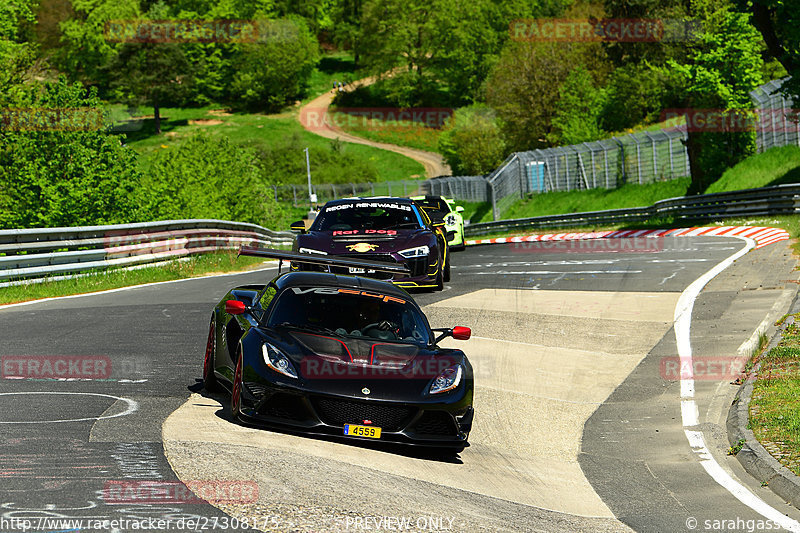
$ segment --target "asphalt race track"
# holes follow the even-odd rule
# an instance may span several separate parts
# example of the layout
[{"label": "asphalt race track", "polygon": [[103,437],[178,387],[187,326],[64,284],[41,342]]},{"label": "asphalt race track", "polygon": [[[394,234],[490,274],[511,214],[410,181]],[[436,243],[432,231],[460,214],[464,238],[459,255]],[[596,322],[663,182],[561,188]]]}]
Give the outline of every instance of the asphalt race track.
[{"label": "asphalt race track", "polygon": [[[776,531],[764,512],[783,517],[783,527],[800,527],[800,513],[750,478],[726,451],[725,416],[736,389],[725,371],[694,376],[697,420],[687,427],[679,377],[673,369],[678,352],[673,323],[682,292],[704,273],[746,246],[742,239],[715,237],[662,238],[646,249],[530,247],[512,244],[473,247],[453,255],[452,280],[441,293],[415,293],[434,327],[465,325],[474,329],[471,341],[457,343],[469,356],[476,371],[476,417],[468,448],[455,459],[426,455],[398,447],[311,438],[238,426],[229,422],[227,396],[205,394],[200,377],[210,309],[232,286],[267,279],[274,270],[190,280],[1,308],[3,378],[0,382],[0,479],[0,531],[182,531],[264,530],[271,531]],[[730,362],[760,324],[771,324],[787,310],[796,291],[797,274],[786,242],[748,252],[708,284],[695,301],[690,328],[694,358]],[[128,489],[156,481],[175,489],[160,500]],[[210,505],[184,491],[179,480],[215,501]],[[707,449],[691,446],[686,433],[702,435]],[[81,378],[57,379],[57,368],[75,370]],[[752,494],[764,504],[752,509]]]}]

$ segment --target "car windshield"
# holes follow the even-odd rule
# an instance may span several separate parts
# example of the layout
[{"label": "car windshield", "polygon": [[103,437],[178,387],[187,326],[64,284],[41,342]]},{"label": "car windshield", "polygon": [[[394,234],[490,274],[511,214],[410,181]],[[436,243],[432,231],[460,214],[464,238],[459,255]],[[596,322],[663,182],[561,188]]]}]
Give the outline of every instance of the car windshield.
[{"label": "car windshield", "polygon": [[437,211],[444,213],[450,212],[450,209],[446,201],[440,198],[427,198],[422,200],[415,200],[417,203],[419,205],[425,209]]},{"label": "car windshield", "polygon": [[430,331],[426,319],[413,305],[403,298],[357,289],[329,287],[293,287],[284,291],[279,297],[268,319],[267,326],[275,328],[279,327],[298,328],[338,335],[344,337],[360,337],[390,341],[411,342],[424,345],[430,344]]},{"label": "car windshield", "polygon": [[317,231],[358,230],[381,230],[419,227],[419,221],[411,205],[391,202],[354,202],[328,206],[318,215],[312,229]]}]

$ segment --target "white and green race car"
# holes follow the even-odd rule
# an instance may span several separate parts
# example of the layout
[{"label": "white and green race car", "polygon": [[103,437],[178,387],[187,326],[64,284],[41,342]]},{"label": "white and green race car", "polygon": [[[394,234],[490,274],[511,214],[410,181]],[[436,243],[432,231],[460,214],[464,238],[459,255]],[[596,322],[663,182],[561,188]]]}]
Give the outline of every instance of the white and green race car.
[{"label": "white and green race car", "polygon": [[465,246],[464,223],[462,213],[465,208],[456,205],[454,200],[446,197],[429,195],[427,196],[415,196],[409,198],[426,211],[430,218],[440,218],[444,220],[446,232],[454,232],[455,234],[448,242],[449,248],[454,251],[464,250]]}]

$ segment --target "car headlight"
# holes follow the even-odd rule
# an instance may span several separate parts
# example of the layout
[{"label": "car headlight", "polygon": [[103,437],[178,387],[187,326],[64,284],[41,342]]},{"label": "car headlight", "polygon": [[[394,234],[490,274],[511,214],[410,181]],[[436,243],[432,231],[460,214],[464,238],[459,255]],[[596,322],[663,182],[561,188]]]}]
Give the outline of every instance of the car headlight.
[{"label": "car headlight", "polygon": [[429,394],[436,394],[446,392],[455,389],[460,383],[463,371],[460,364],[451,367],[447,369],[434,379],[429,389]]},{"label": "car headlight", "polygon": [[262,344],[262,352],[264,361],[269,367],[277,372],[292,378],[297,378],[297,373],[294,367],[288,358],[280,350],[268,343]]},{"label": "car headlight", "polygon": [[457,221],[455,215],[450,214],[445,217],[445,223],[447,226],[451,226],[456,225]]},{"label": "car headlight", "polygon": [[302,248],[302,247],[298,249],[299,254],[300,253],[315,254],[324,255],[328,255],[328,253],[324,251],[317,250],[308,248]]},{"label": "car headlight", "polygon": [[430,250],[428,246],[421,246],[412,248],[400,251],[399,254],[404,257],[409,258],[426,256],[430,254]]}]

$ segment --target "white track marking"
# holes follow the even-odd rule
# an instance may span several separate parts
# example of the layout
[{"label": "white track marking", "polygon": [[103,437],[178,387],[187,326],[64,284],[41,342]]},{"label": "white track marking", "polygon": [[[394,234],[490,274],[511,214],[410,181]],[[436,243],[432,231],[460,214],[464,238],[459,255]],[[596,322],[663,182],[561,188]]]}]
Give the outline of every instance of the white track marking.
[{"label": "white track marking", "polygon": [[138,410],[138,403],[130,399],[106,394],[83,392],[61,392],[39,391],[33,391],[29,392],[18,392],[0,393],[1,396],[38,395],[75,395],[96,396],[114,399],[114,400],[124,402],[128,405],[125,410],[117,414],[94,417],[54,420],[32,421],[0,421],[0,424],[37,424],[88,421],[92,420],[95,421],[99,420],[119,417],[128,415]]},{"label": "white track marking", "polygon": [[[681,415],[685,434],[690,445],[700,460],[700,464],[713,479],[740,501],[764,517],[775,522],[787,530],[800,533],[800,523],[775,509],[759,498],[727,473],[714,458],[706,445],[702,431],[688,429],[698,425],[698,411],[694,396],[694,379],[681,376]],[[700,292],[707,283],[741,257],[755,247],[755,242],[751,238],[739,237],[747,243],[745,247],[727,258],[696,280],[683,291],[676,306],[674,316],[674,327],[678,351],[682,368],[692,368],[692,349],[690,339],[691,316],[694,303]]]}]

